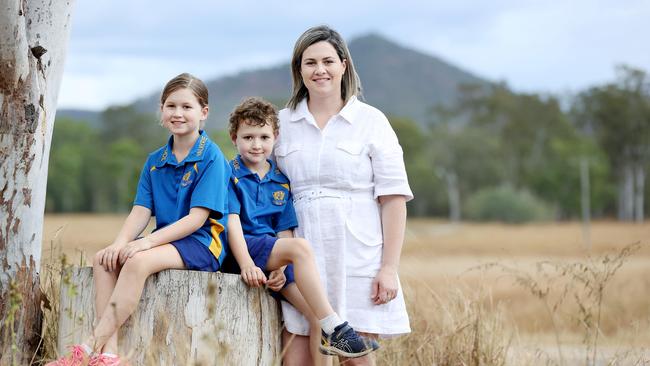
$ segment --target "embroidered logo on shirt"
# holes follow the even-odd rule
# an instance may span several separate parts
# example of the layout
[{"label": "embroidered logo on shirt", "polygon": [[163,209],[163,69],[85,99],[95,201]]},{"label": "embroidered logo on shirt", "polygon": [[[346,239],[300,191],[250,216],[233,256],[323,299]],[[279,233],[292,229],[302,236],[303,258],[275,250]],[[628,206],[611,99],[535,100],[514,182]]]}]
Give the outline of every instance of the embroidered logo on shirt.
[{"label": "embroidered logo on shirt", "polygon": [[285,196],[285,192],[283,191],[276,191],[274,192],[273,193],[273,204],[276,205],[283,205],[286,203]]},{"label": "embroidered logo on shirt", "polygon": [[191,170],[186,173],[185,174],[182,179],[181,184],[182,187],[186,187],[188,185],[192,183],[192,180],[190,180],[191,174]]},{"label": "embroidered logo on shirt", "polygon": [[168,151],[166,148],[165,151],[164,151],[162,156],[161,157],[160,161],[162,162],[166,160],[168,155]]},{"label": "embroidered logo on shirt", "polygon": [[240,169],[240,165],[238,160],[233,160],[233,167],[235,170],[239,170]]}]

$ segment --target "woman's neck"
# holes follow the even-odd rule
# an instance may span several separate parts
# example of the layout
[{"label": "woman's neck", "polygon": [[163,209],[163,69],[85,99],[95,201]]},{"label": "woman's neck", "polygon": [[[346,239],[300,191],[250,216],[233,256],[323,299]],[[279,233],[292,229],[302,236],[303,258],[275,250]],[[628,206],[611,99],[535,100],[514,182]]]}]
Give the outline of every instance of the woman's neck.
[{"label": "woman's neck", "polygon": [[186,135],[173,135],[173,146],[172,151],[175,156],[177,161],[180,162],[185,159],[196,142],[199,136],[199,132]]},{"label": "woman's neck", "polygon": [[339,113],[344,105],[344,101],[340,98],[340,94],[326,97],[322,97],[310,96],[307,103],[309,111],[314,117],[318,126],[323,129],[331,117]]}]

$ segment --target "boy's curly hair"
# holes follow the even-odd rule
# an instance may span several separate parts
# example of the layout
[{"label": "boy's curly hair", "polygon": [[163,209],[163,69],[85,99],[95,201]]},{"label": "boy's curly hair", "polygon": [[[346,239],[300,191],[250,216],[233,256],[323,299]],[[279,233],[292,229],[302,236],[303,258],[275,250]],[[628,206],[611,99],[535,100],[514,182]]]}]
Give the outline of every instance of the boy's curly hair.
[{"label": "boy's curly hair", "polygon": [[274,134],[277,134],[279,130],[279,121],[277,115],[277,111],[274,105],[262,98],[258,97],[248,97],[241,102],[231,113],[229,119],[229,133],[232,139],[235,139],[239,126],[244,122],[250,125],[262,127],[268,124],[272,127]]}]

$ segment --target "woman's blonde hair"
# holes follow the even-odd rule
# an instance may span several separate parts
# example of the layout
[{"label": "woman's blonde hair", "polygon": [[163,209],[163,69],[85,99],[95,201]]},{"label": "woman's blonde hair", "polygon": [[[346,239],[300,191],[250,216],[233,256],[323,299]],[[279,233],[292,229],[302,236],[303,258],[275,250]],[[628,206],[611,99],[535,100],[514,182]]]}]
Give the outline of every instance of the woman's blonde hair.
[{"label": "woman's blonde hair", "polygon": [[346,62],[346,66],[341,83],[341,98],[346,103],[351,96],[361,96],[361,83],[354,67],[352,59],[346,43],[338,32],[325,25],[321,25],[306,30],[298,39],[295,44],[291,64],[293,87],[292,94],[287,104],[290,109],[295,109],[300,102],[308,96],[308,91],[302,79],[301,72],[302,57],[305,50],[310,46],[318,42],[325,41],[331,44],[334,48],[340,60]]}]

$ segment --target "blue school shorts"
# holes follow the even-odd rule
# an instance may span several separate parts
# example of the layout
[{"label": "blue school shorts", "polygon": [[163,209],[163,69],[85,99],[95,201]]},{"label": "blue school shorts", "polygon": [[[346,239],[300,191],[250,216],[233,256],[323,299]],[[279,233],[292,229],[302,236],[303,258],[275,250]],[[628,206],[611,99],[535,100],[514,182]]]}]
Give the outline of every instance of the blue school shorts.
[{"label": "blue school shorts", "polygon": [[215,272],[219,269],[219,263],[210,250],[202,243],[190,236],[189,236],[170,243],[178,250],[187,270],[191,270]]},{"label": "blue school shorts", "polygon": [[[270,235],[244,235],[245,240],[248,248],[249,254],[256,266],[263,270],[267,276],[271,272],[266,269],[269,256],[278,238]],[[229,255],[225,261],[222,270],[227,273],[241,274],[241,271],[233,255]],[[282,287],[284,288],[291,283],[295,282],[293,268],[293,264],[288,264],[284,272],[286,279],[285,285]]]}]

